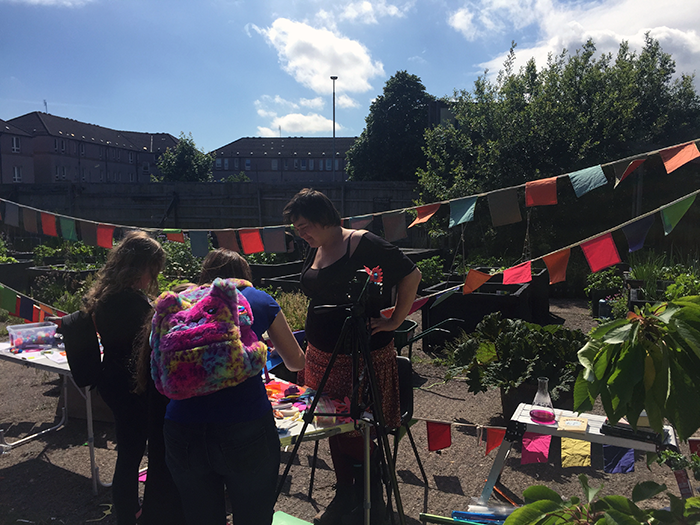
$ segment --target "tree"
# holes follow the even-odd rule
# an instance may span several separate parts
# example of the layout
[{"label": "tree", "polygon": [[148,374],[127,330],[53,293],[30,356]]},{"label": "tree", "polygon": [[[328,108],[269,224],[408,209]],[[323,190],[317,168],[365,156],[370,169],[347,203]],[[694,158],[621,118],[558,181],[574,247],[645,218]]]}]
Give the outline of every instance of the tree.
[{"label": "tree", "polygon": [[213,154],[208,154],[197,148],[191,134],[186,136],[183,131],[180,135],[179,141],[174,149],[168,148],[162,156],[157,160],[157,165],[162,175],[161,181],[186,182],[208,182],[212,180],[212,170],[214,159]]},{"label": "tree", "polygon": [[405,71],[399,71],[388,80],[381,95],[370,105],[370,112],[366,119],[366,127],[358,139],[347,153],[347,171],[351,180],[416,180],[416,170],[426,165],[425,157],[422,151],[424,144],[424,130],[429,127],[429,104],[435,101],[434,97],[427,93],[419,77],[409,74]]}]

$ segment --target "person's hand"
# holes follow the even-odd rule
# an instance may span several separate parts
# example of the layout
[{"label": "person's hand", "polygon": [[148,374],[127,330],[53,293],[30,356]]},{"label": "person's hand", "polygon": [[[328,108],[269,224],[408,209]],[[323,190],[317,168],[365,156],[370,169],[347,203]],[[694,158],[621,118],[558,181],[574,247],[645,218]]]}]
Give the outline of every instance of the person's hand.
[{"label": "person's hand", "polygon": [[390,318],[386,318],[380,315],[380,317],[376,318],[371,318],[370,320],[371,334],[373,335],[379,332],[386,331],[394,331],[400,326],[401,322],[397,324],[395,319]]}]

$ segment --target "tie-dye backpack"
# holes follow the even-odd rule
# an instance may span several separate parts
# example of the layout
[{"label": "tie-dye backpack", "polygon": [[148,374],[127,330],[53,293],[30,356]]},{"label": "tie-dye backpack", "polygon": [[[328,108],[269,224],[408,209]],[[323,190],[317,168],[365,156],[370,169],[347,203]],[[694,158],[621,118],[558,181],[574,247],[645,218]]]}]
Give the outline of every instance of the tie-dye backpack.
[{"label": "tie-dye backpack", "polygon": [[208,394],[224,388],[234,386],[260,373],[266,362],[267,348],[252,330],[253,315],[249,302],[238,289],[252,286],[248,281],[237,279],[217,279],[212,284],[189,288],[181,293],[167,292],[160,295],[156,301],[150,339],[151,349],[151,375],[159,392],[171,399],[184,399]]}]

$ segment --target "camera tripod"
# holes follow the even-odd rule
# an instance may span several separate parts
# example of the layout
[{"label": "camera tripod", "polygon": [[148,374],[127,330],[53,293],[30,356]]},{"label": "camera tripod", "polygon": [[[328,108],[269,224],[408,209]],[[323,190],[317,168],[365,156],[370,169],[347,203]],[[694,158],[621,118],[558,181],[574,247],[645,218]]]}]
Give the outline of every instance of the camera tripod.
[{"label": "camera tripod", "polygon": [[[354,303],[334,306],[326,305],[316,307],[317,312],[336,310],[346,310],[350,313],[346,318],[328,364],[320,381],[312,403],[306,410],[303,417],[304,423],[278,485],[276,497],[279,497],[308,426],[316,416],[350,416],[362,428],[364,437],[364,506],[364,525],[370,525],[370,433],[373,428],[378,439],[382,470],[388,474],[389,488],[395,502],[400,525],[406,525],[392,454],[389,443],[381,400],[381,393],[378,388],[369,343],[371,333],[368,328],[367,297],[370,280],[368,275],[358,298]],[[351,349],[353,383],[350,413],[317,413],[316,408],[338,354],[344,346]],[[363,398],[361,388],[364,378],[364,387],[368,390],[369,399]],[[363,358],[364,369],[359,370],[359,357]],[[365,409],[372,408],[372,417],[367,417]],[[394,523],[393,514],[391,518]]]}]

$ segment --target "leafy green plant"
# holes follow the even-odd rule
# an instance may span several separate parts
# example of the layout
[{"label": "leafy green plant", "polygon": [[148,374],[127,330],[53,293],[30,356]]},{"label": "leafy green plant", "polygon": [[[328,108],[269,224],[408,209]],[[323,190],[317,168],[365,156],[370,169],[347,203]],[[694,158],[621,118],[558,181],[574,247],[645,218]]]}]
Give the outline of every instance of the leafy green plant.
[{"label": "leafy green plant", "polygon": [[422,282],[427,286],[431,286],[440,282],[443,280],[443,276],[444,260],[439,256],[434,256],[429,258],[420,260],[416,264],[422,275]]},{"label": "leafy green plant", "polygon": [[674,300],[680,297],[695,295],[700,295],[700,279],[697,275],[691,274],[682,274],[677,277],[674,283],[670,285],[666,288],[665,295],[666,300]]},{"label": "leafy green plant", "polygon": [[307,313],[309,301],[308,297],[300,292],[282,292],[277,295],[276,299],[282,310],[292,330],[295,331],[304,329]]},{"label": "leafy green plant", "polygon": [[647,481],[637,484],[632,491],[632,500],[616,494],[597,498],[602,486],[595,488],[589,486],[587,477],[582,473],[578,477],[583,490],[585,501],[575,496],[565,500],[559,494],[545,486],[539,485],[529,487],[522,493],[526,504],[515,510],[505,521],[505,525],[552,525],[565,523],[607,525],[627,525],[661,523],[677,525],[695,523],[700,519],[700,498],[695,497],[683,500],[668,492],[671,504],[670,510],[650,509],[643,509],[637,506],[638,503],[662,493],[667,487],[651,481]]},{"label": "leafy green plant", "polygon": [[697,454],[692,453],[689,458],[682,454],[682,453],[671,450],[662,450],[657,457],[656,462],[662,465],[667,465],[673,471],[684,470],[688,469],[692,470],[695,480],[700,481],[700,458]]},{"label": "leafy green plant", "polygon": [[166,266],[162,273],[164,281],[172,281],[177,280],[193,282],[197,282],[201,269],[203,258],[194,256],[191,250],[190,240],[186,238],[184,243],[168,241],[161,239],[161,244],[166,254]]},{"label": "leafy green plant", "polygon": [[19,262],[13,257],[9,256],[6,244],[3,238],[0,236],[0,264],[7,263],[14,263]]},{"label": "leafy green plant", "polygon": [[642,253],[634,252],[630,255],[630,278],[643,281],[642,288],[647,299],[654,301],[661,298],[657,291],[657,281],[663,278],[666,259],[664,254],[658,254],[652,251]]},{"label": "leafy green plant", "polygon": [[506,393],[526,382],[536,383],[536,377],[550,377],[550,394],[555,401],[562,393],[571,390],[580,366],[577,361],[577,352],[586,343],[586,336],[579,330],[570,330],[558,325],[542,326],[517,319],[503,319],[500,312],[494,312],[484,317],[472,334],[465,334],[446,346],[446,350],[451,356],[451,364],[445,379],[450,379],[465,373],[470,392],[484,392],[490,388],[500,388]]},{"label": "leafy green plant", "polygon": [[621,290],[623,286],[623,279],[615,268],[609,268],[588,275],[586,279],[586,285],[584,289],[585,294],[590,297],[593,290]]},{"label": "leafy green plant", "polygon": [[622,293],[609,297],[606,299],[611,306],[612,319],[623,319],[627,316],[629,309],[628,305],[629,297],[629,293],[626,289]]},{"label": "leafy green plant", "polygon": [[584,367],[577,378],[574,393],[575,410],[582,412],[591,410],[596,399],[600,397],[604,410],[613,425],[624,417],[635,427],[641,411],[646,410],[650,425],[657,432],[662,433],[664,417],[674,426],[682,440],[687,440],[700,426],[700,296],[693,296],[636,309],[625,318],[606,323],[591,331],[588,341],[578,354],[579,361]]},{"label": "leafy green plant", "polygon": [[45,244],[37,245],[33,250],[33,257],[34,263],[38,266],[42,266],[47,258],[57,256],[61,251],[60,249],[54,248]]}]

